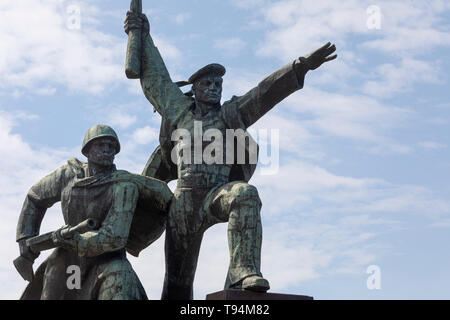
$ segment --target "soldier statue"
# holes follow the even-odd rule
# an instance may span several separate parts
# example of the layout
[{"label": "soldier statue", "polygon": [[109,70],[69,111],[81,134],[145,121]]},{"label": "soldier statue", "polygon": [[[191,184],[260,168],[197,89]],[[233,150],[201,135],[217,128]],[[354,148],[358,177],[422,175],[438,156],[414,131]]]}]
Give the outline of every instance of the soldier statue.
[{"label": "soldier statue", "polygon": [[[30,282],[20,299],[37,299],[50,300],[69,299],[84,300],[97,299],[102,300],[147,299],[146,293],[131,265],[126,257],[126,251],[136,256],[146,247],[160,236],[165,228],[166,215],[173,195],[165,182],[115,169],[114,156],[121,150],[119,140],[113,129],[105,125],[96,125],[88,130],[83,141],[82,153],[89,159],[87,163],[72,158],[64,165],[35,184],[29,191],[25,199],[17,228],[17,239],[20,249],[19,265],[15,263],[17,269]],[[76,226],[88,218],[97,222],[98,227],[90,231],[79,233],[75,232],[69,239],[61,236],[67,227],[62,228],[52,233],[50,246],[57,247],[40,266],[35,273],[27,276],[26,262],[31,265],[39,254],[29,244],[31,240],[38,238],[41,222],[47,209],[60,200],[65,223],[69,226]],[[79,287],[67,286],[68,276],[74,266],[80,270]]]},{"label": "soldier statue", "polygon": [[[228,238],[230,261],[225,288],[250,290],[264,292],[270,288],[269,283],[262,275],[260,269],[262,233],[260,214],[261,202],[256,188],[248,183],[255,170],[256,163],[229,163],[225,161],[227,150],[223,154],[224,160],[212,163],[189,161],[172,161],[174,147],[181,151],[186,143],[194,147],[194,142],[181,139],[172,142],[172,134],[178,129],[185,129],[194,137],[195,123],[201,121],[203,133],[210,129],[220,130],[225,137],[227,129],[240,129],[245,130],[286,97],[303,87],[306,73],[335,58],[335,46],[329,43],[308,55],[297,59],[271,74],[246,94],[239,97],[233,96],[231,100],[221,104],[222,80],[226,70],[221,64],[210,64],[197,71],[185,82],[176,83],[172,81],[162,58],[149,33],[150,27],[146,16],[140,13],[129,11],[125,21],[125,33],[129,33],[139,30],[142,38],[140,79],[143,91],[146,97],[162,117],[159,146],[151,156],[144,170],[144,174],[165,181],[177,180],[177,186],[174,192],[174,200],[169,211],[166,233],[165,251],[166,271],[162,295],[162,299],[192,299],[194,278],[197,265],[200,247],[205,230],[217,223],[228,222]],[[191,95],[182,93],[179,84],[192,84]],[[249,151],[247,147],[246,151],[248,159]]]}]

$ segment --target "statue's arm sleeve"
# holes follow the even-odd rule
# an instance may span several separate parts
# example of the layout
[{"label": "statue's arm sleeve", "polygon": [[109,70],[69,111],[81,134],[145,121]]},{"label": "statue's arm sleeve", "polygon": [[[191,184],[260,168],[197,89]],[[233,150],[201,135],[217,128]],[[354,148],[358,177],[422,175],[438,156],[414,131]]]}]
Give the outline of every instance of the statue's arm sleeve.
[{"label": "statue's arm sleeve", "polygon": [[16,235],[16,242],[26,238],[38,235],[43,218],[47,209],[57,202],[61,200],[61,192],[67,180],[67,175],[71,175],[71,171],[66,164],[42,179],[31,187],[26,196],[19,218]]},{"label": "statue's arm sleeve", "polygon": [[112,202],[111,207],[105,219],[98,230],[86,232],[82,234],[78,234],[74,237],[76,245],[77,252],[79,256],[93,257],[108,252],[116,251],[124,248],[127,242],[134,213],[139,195],[138,187],[134,183],[128,182],[121,182],[113,185],[112,198]]},{"label": "statue's arm sleeve", "polygon": [[256,87],[252,89],[244,95],[239,97],[234,97],[240,115],[246,127],[249,127],[264,115],[277,104],[294,92],[303,88],[306,69],[297,66],[294,69],[294,65],[302,64],[301,60],[298,59],[293,62],[286,65],[282,68],[274,72],[260,82]]},{"label": "statue's arm sleeve", "polygon": [[146,97],[162,117],[175,118],[189,106],[192,104],[192,98],[185,95],[171,79],[165,64],[158,49],[155,45],[151,37],[148,33],[143,39],[143,46],[141,78],[141,86]]}]

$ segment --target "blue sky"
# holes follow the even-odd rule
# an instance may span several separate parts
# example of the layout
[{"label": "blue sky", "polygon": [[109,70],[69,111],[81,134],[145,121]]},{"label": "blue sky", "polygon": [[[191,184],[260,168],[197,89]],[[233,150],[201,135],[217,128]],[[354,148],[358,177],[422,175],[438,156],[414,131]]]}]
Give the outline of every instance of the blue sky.
[{"label": "blue sky", "polygon": [[[184,80],[201,67],[214,61],[225,65],[223,100],[245,93],[271,72],[330,41],[337,45],[338,59],[308,74],[304,89],[290,96],[254,125],[255,129],[278,129],[280,133],[279,171],[273,176],[256,174],[250,182],[258,188],[263,203],[262,216],[264,230],[262,272],[270,281],[273,292],[311,295],[318,299],[450,299],[449,295],[450,189],[450,95],[449,90],[450,4],[446,1],[362,1],[300,0],[142,1],[151,25],[151,33],[165,60],[174,81]],[[19,252],[14,240],[16,223],[27,190],[35,182],[73,157],[85,160],[80,151],[84,132],[93,125],[103,123],[114,126],[123,146],[116,162],[119,168],[139,173],[157,144],[160,119],[142,93],[138,81],[125,79],[124,65],[127,37],[122,29],[129,1],[107,1],[19,0],[0,3],[0,209],[3,219],[0,229],[0,267],[1,299],[16,299],[26,284],[13,269],[12,261]],[[226,224],[208,229],[203,241],[193,293],[197,299],[204,299],[205,295],[222,289],[228,263]],[[163,278],[163,236],[137,259],[130,258],[151,299],[159,299]],[[60,208],[56,206],[47,212],[41,231],[49,231],[63,224]],[[381,273],[381,290],[369,290],[366,285],[369,265],[378,265]],[[367,22],[371,17],[366,10],[372,5],[378,6],[381,16],[380,29],[368,28]],[[71,8],[79,8],[80,28],[75,28]]]}]

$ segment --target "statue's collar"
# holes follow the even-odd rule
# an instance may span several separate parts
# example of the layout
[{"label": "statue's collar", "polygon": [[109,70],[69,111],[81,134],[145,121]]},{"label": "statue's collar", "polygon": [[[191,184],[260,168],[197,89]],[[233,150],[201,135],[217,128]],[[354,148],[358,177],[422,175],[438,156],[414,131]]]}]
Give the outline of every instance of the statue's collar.
[{"label": "statue's collar", "polygon": [[210,108],[207,113],[202,114],[202,110],[198,103],[196,101],[192,106],[191,112],[197,117],[203,117],[207,115],[208,113],[220,110],[220,109],[221,106],[219,102],[217,105],[210,107]]},{"label": "statue's collar", "polygon": [[89,166],[89,163],[88,165],[84,167],[85,175],[85,177],[98,177],[107,176],[116,171],[117,171],[115,164],[112,164],[110,167],[99,170]]}]

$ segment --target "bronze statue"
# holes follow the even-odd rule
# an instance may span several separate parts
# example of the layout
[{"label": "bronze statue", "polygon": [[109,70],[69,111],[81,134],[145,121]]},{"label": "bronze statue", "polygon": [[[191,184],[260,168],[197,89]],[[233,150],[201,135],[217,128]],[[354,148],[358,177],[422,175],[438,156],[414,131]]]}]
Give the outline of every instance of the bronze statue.
[{"label": "bronze statue", "polygon": [[[165,182],[115,169],[114,157],[120,150],[119,140],[113,129],[104,125],[97,125],[88,130],[83,141],[82,153],[88,158],[87,164],[73,158],[64,165],[35,184],[27,194],[17,226],[17,239],[20,249],[20,257],[14,262],[18,270],[30,282],[20,299],[98,299],[105,300],[120,299],[147,299],[145,291],[126,256],[126,251],[136,256],[161,235],[165,228],[166,214],[173,196]],[[52,233],[38,236],[41,222],[47,209],[60,200],[66,226]],[[57,247],[33,275],[31,266],[41,250],[53,248]],[[74,267],[80,270],[80,288],[75,288],[67,286],[67,279]]]},{"label": "bronze statue", "polygon": [[[188,81],[176,83],[172,81],[162,58],[149,33],[149,24],[145,15],[136,12],[128,11],[125,23],[125,33],[138,29],[142,38],[141,55],[127,53],[128,58],[132,56],[141,58],[140,80],[144,94],[162,117],[160,136],[160,145],[151,156],[142,174],[166,181],[177,179],[177,185],[167,221],[165,249],[166,257],[166,271],[162,299],[193,299],[193,283],[204,230],[217,223],[228,222],[228,239],[230,255],[230,262],[225,288],[243,289],[264,292],[270,288],[268,281],[261,276],[260,267],[262,232],[260,216],[261,202],[256,188],[248,183],[255,170],[256,162],[232,163],[225,161],[226,155],[233,151],[228,149],[223,154],[223,161],[212,163],[189,161],[180,161],[181,154],[177,153],[178,159],[172,162],[173,150],[180,150],[195,144],[182,138],[172,142],[173,133],[180,129],[186,129],[194,138],[197,122],[201,122],[203,133],[210,129],[220,130],[225,137],[227,129],[240,129],[244,131],[282,100],[294,92],[302,88],[306,73],[337,57],[334,53],[337,48],[329,43],[308,55],[297,59],[271,74],[245,95],[239,97],[235,96],[221,105],[222,79],[226,70],[221,64],[210,64],[193,74]],[[178,86],[192,84],[191,93],[184,94]],[[251,156],[249,147],[245,149],[247,159]],[[192,158],[196,152],[193,147]]]}]

